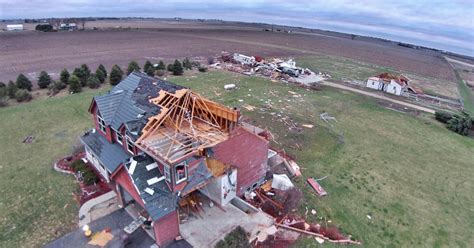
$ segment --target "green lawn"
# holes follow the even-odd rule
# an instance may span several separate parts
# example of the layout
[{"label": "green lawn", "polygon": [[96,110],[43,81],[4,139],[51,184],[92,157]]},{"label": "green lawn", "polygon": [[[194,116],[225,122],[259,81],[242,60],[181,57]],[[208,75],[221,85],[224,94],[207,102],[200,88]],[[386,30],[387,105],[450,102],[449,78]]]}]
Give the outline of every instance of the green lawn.
[{"label": "green lawn", "polygon": [[[252,119],[256,124],[269,129],[274,135],[278,143],[272,144],[295,156],[301,166],[304,177],[329,177],[321,182],[330,195],[323,198],[316,197],[302,179],[297,182],[305,192],[305,201],[300,211],[304,213],[306,207],[317,210],[319,215],[307,218],[330,220],[346,233],[351,234],[369,247],[391,246],[396,247],[444,247],[451,246],[472,247],[474,243],[471,233],[474,227],[473,160],[474,140],[451,132],[428,116],[416,117],[386,109],[378,105],[373,99],[350,93],[327,88],[322,91],[311,91],[258,78],[223,72],[211,72],[185,77],[170,77],[169,80],[192,88],[205,96],[230,106],[238,106],[245,103],[258,107],[255,111],[243,111],[244,116]],[[71,177],[52,171],[52,164],[55,159],[69,153],[72,145],[80,134],[92,125],[87,109],[92,97],[98,92],[89,91],[76,95],[38,100],[29,103],[0,109],[1,142],[0,179],[0,247],[39,246],[54,238],[62,235],[73,228],[77,220],[77,205],[72,196],[77,187]],[[280,119],[288,116],[300,124],[315,124],[313,129],[304,129],[303,133],[290,133]],[[338,119],[332,130],[319,119],[319,113],[326,111]],[[235,82],[239,88],[234,91],[224,92],[223,85]],[[32,134],[37,137],[32,144],[21,144],[22,138]],[[314,239],[302,239],[298,246],[316,246]],[[304,149],[300,150],[291,147],[296,142]],[[302,97],[294,97],[288,91],[296,92]]]},{"label": "green lawn", "polygon": [[[78,206],[72,194],[78,189],[73,177],[53,171],[52,165],[57,158],[70,154],[73,145],[81,133],[91,127],[91,119],[87,111],[91,98],[99,92],[88,90],[83,93],[75,95],[37,100],[27,103],[0,109],[0,206],[0,247],[38,247],[55,238],[66,233],[77,225],[77,216]],[[22,140],[29,135],[35,136],[33,143],[23,145]]]},{"label": "green lawn", "polygon": [[471,89],[468,87],[460,75],[457,69],[454,69],[455,73],[458,83],[458,89],[463,100],[465,110],[473,115],[474,115],[474,96]]}]

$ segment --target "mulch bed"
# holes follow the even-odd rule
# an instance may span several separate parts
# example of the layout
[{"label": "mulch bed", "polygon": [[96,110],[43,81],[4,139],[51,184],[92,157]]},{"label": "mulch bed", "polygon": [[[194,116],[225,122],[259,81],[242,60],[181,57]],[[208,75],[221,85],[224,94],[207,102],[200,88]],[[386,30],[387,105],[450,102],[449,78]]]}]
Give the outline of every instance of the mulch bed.
[{"label": "mulch bed", "polygon": [[90,162],[85,163],[95,172],[99,179],[99,182],[91,185],[87,185],[79,180],[75,173],[75,172],[71,166],[73,162],[82,159],[86,157],[85,152],[83,152],[78,154],[66,157],[59,159],[56,163],[56,167],[64,171],[75,175],[75,178],[79,185],[80,190],[79,193],[75,194],[77,202],[81,205],[89,200],[99,196],[108,192],[112,190],[112,187],[104,180],[100,174]]}]

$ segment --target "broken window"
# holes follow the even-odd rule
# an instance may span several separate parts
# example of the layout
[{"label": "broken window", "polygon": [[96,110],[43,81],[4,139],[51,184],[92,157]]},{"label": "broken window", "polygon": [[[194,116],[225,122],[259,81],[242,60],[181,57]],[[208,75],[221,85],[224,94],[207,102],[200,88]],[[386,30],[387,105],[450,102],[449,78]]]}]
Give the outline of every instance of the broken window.
[{"label": "broken window", "polygon": [[123,144],[123,137],[118,131],[114,134],[116,134],[116,139],[117,143],[121,144],[122,146]]},{"label": "broken window", "polygon": [[97,116],[97,120],[99,127],[99,128],[105,135],[106,131],[106,125],[104,120],[98,113]]},{"label": "broken window", "polygon": [[168,165],[164,165],[164,174],[166,181],[171,182],[171,178],[170,167]]},{"label": "broken window", "polygon": [[134,154],[133,147],[134,149],[134,145],[131,139],[129,138],[131,137],[126,136],[127,148],[127,149],[130,153]]},{"label": "broken window", "polygon": [[186,180],[187,178],[187,173],[186,162],[183,162],[175,166],[175,172],[176,180],[176,184],[178,184]]}]

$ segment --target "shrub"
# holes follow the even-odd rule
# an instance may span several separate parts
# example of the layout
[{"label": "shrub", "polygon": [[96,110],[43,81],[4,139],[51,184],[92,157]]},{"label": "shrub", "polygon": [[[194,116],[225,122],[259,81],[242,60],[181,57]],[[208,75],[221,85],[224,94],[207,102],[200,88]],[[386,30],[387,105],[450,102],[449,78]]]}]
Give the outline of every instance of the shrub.
[{"label": "shrub", "polygon": [[71,164],[71,168],[73,169],[76,174],[81,174],[82,176],[83,183],[87,185],[91,185],[95,183],[99,182],[99,178],[93,170],[86,164],[81,160],[76,160]]},{"label": "shrub", "polygon": [[251,247],[248,239],[246,231],[240,226],[236,228],[231,232],[227,235],[226,235],[224,239],[218,242],[215,247],[218,248],[249,248]]},{"label": "shrub", "polygon": [[78,93],[82,91],[82,85],[79,79],[76,75],[72,75],[69,82],[69,92],[72,93]]},{"label": "shrub", "polygon": [[44,89],[48,87],[48,85],[50,85],[52,81],[50,75],[45,71],[41,71],[40,76],[38,78],[38,84],[39,88]]},{"label": "shrub", "polygon": [[87,83],[89,88],[95,89],[96,88],[100,87],[100,82],[96,75],[95,74],[91,74],[91,76],[89,78]]},{"label": "shrub", "polygon": [[182,67],[188,70],[191,70],[193,66],[190,60],[186,57],[183,61],[182,65],[184,66]]},{"label": "shrub", "polygon": [[35,30],[38,31],[49,32],[53,31],[53,26],[49,24],[38,24],[37,26],[36,24]]},{"label": "shrub", "polygon": [[151,67],[149,67],[143,71],[147,74],[147,75],[153,77],[155,72],[154,68],[153,67],[152,65]]},{"label": "shrub", "polygon": [[17,85],[12,81],[10,80],[7,86],[7,96],[8,94],[9,98],[14,99],[17,91],[18,89]]},{"label": "shrub", "polygon": [[66,84],[60,81],[53,81],[48,87],[49,91],[49,95],[53,96],[60,92],[62,89],[66,88]]},{"label": "shrub", "polygon": [[172,72],[173,70],[173,64],[168,64],[166,68],[167,71]]},{"label": "shrub", "polygon": [[135,61],[131,61],[128,66],[127,71],[127,75],[128,75],[135,71],[140,71],[140,68],[137,62]]},{"label": "shrub", "polygon": [[20,74],[17,78],[16,81],[16,85],[18,89],[25,89],[29,91],[31,91],[32,87],[32,83],[31,82],[24,74]]},{"label": "shrub", "polygon": [[8,91],[6,87],[0,87],[0,107],[3,107],[8,105]]},{"label": "shrub", "polygon": [[123,72],[118,65],[114,65],[111,70],[110,76],[109,80],[111,85],[116,85],[122,80]]},{"label": "shrub", "polygon": [[166,71],[164,70],[156,70],[156,72],[155,72],[157,76],[161,77],[165,75],[166,73]]},{"label": "shrub", "polygon": [[447,112],[437,111],[435,113],[435,119],[443,123],[448,123],[448,122],[453,116],[453,115]]},{"label": "shrub", "polygon": [[166,68],[165,63],[161,60],[160,60],[157,67],[155,68],[158,70],[166,70]]},{"label": "shrub", "polygon": [[95,75],[101,84],[105,82],[106,77],[104,72],[100,68],[96,68],[98,69],[96,70]]},{"label": "shrub", "polygon": [[460,115],[454,115],[447,123],[447,128],[456,133],[466,136],[469,134],[470,128],[471,130],[473,120],[469,114],[465,112],[464,112]]},{"label": "shrub", "polygon": [[198,70],[200,71],[198,72],[207,72],[208,68],[204,66],[199,66]]},{"label": "shrub", "polygon": [[105,78],[107,78],[108,74],[106,68],[105,69],[104,65],[100,64],[98,67],[98,70],[101,70],[103,73]]},{"label": "shrub", "polygon": [[69,79],[70,75],[67,69],[63,69],[60,74],[60,82],[64,83],[62,84],[67,84],[69,83]]},{"label": "shrub", "polygon": [[30,94],[28,90],[23,89],[19,89],[16,93],[15,95],[15,99],[19,102],[21,102],[28,101],[32,99],[32,95]]},{"label": "shrub", "polygon": [[175,61],[172,66],[172,69],[173,75],[183,75],[184,71],[184,70],[181,64],[178,60],[175,60]]}]

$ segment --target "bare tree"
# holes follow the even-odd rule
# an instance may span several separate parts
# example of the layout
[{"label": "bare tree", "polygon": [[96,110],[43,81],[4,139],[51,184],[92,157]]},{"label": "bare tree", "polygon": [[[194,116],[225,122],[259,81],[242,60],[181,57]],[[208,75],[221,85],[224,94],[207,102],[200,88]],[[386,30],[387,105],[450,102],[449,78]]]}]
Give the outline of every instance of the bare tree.
[{"label": "bare tree", "polygon": [[86,30],[85,29],[86,18],[78,18],[78,23],[82,26],[82,30]]}]

